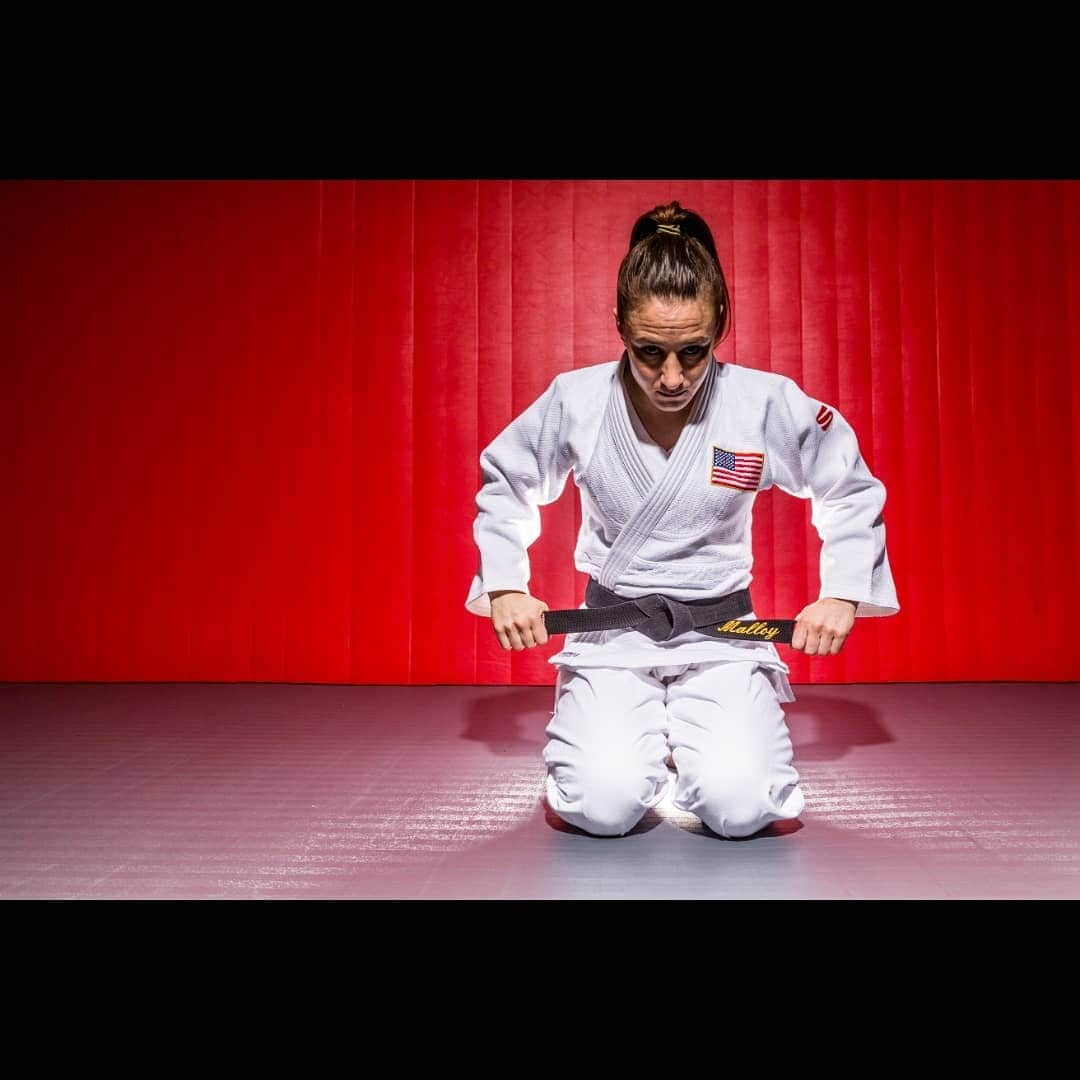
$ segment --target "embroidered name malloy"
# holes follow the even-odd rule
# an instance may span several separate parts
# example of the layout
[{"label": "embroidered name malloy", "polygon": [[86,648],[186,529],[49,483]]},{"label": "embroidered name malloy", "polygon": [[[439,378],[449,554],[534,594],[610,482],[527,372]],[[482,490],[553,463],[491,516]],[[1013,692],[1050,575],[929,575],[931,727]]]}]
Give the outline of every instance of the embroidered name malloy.
[{"label": "embroidered name malloy", "polygon": [[756,490],[761,480],[764,458],[764,453],[747,451],[731,451],[714,446],[711,479],[713,484],[745,490]]},{"label": "embroidered name malloy", "polygon": [[833,418],[833,411],[825,405],[821,404],[816,417],[817,423],[821,426],[824,431],[827,431],[831,425]]}]

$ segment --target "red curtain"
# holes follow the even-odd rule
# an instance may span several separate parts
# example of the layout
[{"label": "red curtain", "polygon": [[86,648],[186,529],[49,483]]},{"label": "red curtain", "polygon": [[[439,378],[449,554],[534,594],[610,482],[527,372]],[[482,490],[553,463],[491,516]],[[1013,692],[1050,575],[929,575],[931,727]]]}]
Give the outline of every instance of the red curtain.
[{"label": "red curtain", "polygon": [[[780,645],[795,682],[1077,679],[1072,613],[1080,596],[1076,555],[1080,443],[1080,183],[1032,181],[510,181],[466,182],[5,182],[0,185],[5,526],[0,532],[3,681],[218,681],[550,684],[556,672],[545,659],[562,645],[504,653],[489,626],[462,606],[477,561],[472,535],[479,451],[562,370],[615,359],[621,350],[611,319],[616,272],[637,214],[675,197],[711,222],[733,297],[735,328],[718,359],[784,373],[851,420],[870,468],[885,483],[888,548],[903,611],[890,619],[860,619],[839,656],[812,659]],[[789,618],[818,595],[818,548],[808,504],[773,489],[755,501],[753,592],[758,613]],[[581,515],[573,482],[543,514],[543,534],[531,550],[532,590],[555,608],[577,606],[587,584],[570,557]]]}]

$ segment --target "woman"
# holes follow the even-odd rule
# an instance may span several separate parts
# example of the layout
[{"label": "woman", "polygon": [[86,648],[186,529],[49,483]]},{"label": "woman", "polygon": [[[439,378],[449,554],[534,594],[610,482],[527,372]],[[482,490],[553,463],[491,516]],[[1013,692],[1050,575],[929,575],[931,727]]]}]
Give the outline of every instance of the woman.
[{"label": "woman", "polygon": [[[822,540],[820,597],[799,612],[791,646],[817,656],[837,654],[859,616],[887,616],[900,611],[885,546],[884,487],[868,470],[851,427],[837,409],[811,398],[788,376],[715,361],[712,353],[730,329],[731,305],[711,232],[702,217],[671,202],[639,217],[618,274],[615,324],[625,349],[620,359],[564,372],[480,454],[482,483],[474,532],[481,559],[465,607],[490,618],[501,646],[518,650],[546,643],[545,602],[529,594],[528,548],[540,533],[539,507],[557,500],[571,471],[581,492],[582,518],[574,564],[591,578],[584,608],[657,594],[690,605],[721,601],[732,617],[751,619],[751,510],[756,493],[774,486],[813,503],[812,520]],[[567,633],[563,650],[549,659],[557,668],[555,708],[546,730],[547,800],[560,817],[594,835],[623,835],[675,785],[671,805],[693,813],[721,837],[748,836],[777,819],[798,817],[805,803],[781,703],[795,701],[785,665],[771,641],[734,640],[679,626],[672,615],[665,635],[654,627]]]}]

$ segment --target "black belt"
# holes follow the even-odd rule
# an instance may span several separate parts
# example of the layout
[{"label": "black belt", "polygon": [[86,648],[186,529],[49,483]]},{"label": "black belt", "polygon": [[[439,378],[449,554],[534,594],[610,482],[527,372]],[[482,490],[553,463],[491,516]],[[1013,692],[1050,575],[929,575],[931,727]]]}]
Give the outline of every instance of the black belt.
[{"label": "black belt", "polygon": [[655,641],[669,640],[691,630],[720,639],[762,640],[791,644],[795,623],[794,619],[742,619],[752,608],[749,589],[742,589],[718,598],[681,601],[656,593],[636,598],[622,597],[590,578],[585,597],[588,608],[551,610],[543,612],[545,626],[549,634],[571,633],[616,629],[635,629]]}]

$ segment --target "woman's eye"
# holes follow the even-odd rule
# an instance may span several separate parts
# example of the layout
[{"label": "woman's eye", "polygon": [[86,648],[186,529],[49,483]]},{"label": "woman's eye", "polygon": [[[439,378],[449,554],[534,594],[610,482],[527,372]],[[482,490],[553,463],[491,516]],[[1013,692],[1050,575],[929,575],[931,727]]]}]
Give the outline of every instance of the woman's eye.
[{"label": "woman's eye", "polygon": [[[702,347],[698,346],[691,346],[682,350],[681,354],[684,358],[692,360],[700,358],[704,351]],[[644,346],[639,349],[642,356],[651,359],[655,359],[663,354],[663,350],[655,346]]]}]

